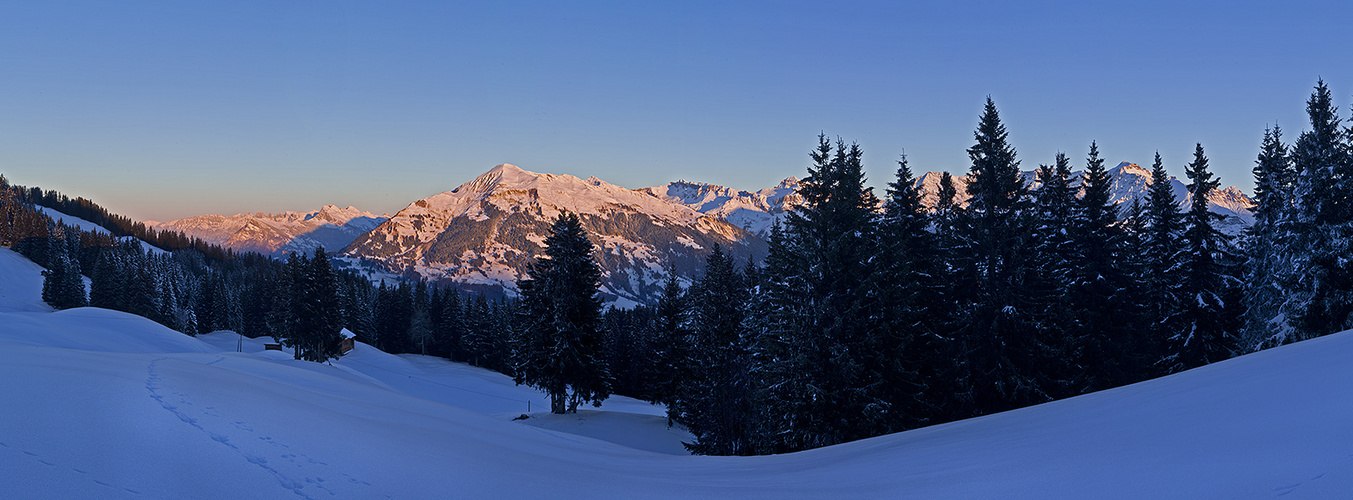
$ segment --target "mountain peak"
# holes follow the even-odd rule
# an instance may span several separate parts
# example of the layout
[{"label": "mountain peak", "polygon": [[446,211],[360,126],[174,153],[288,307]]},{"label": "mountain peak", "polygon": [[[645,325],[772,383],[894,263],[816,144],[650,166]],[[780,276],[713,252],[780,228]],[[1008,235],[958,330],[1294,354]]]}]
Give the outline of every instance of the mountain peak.
[{"label": "mountain peak", "polygon": [[544,175],[527,171],[513,164],[504,163],[495,166],[472,181],[458,188],[453,192],[488,192],[494,190],[499,184],[516,185],[524,184],[539,178]]},{"label": "mountain peak", "polygon": [[1115,167],[1109,170],[1118,170],[1124,173],[1132,173],[1138,175],[1143,175],[1150,179],[1150,172],[1146,169],[1135,163],[1124,161]]}]

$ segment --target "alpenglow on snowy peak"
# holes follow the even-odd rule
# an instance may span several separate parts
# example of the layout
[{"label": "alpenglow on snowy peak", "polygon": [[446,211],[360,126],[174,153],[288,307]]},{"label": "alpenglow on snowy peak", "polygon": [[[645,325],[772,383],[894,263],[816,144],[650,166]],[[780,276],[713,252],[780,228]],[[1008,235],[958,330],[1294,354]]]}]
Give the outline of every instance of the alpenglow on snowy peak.
[{"label": "alpenglow on snowy peak", "polygon": [[213,244],[239,251],[251,251],[267,255],[278,256],[294,252],[308,253],[320,247],[333,252],[345,247],[359,236],[371,230],[388,218],[352,207],[342,208],[332,205],[326,205],[319,210],[310,212],[256,213],[244,213],[231,216],[215,215],[203,215],[166,222],[148,221],[146,225],[159,231],[177,231]]},{"label": "alpenglow on snowy peak", "polygon": [[682,204],[699,212],[721,218],[762,238],[767,238],[775,220],[783,221],[784,216],[803,200],[798,194],[799,180],[794,177],[789,177],[774,187],[753,192],[737,190],[721,186],[683,180],[672,182],[665,186],[645,188],[641,190],[653,196],[674,203]]},{"label": "alpenglow on snowy peak", "polygon": [[599,179],[529,172],[511,164],[501,164],[455,189],[413,202],[375,229],[357,239],[343,251],[347,258],[374,264],[389,273],[418,276],[469,291],[515,294],[515,282],[534,258],[542,254],[552,221],[563,211],[577,213],[596,248],[595,256],[603,269],[603,293],[608,301],[644,303],[654,300],[669,268],[687,280],[696,275],[715,243],[740,262],[764,257],[766,246],[760,238],[722,219],[647,193],[610,184]]}]

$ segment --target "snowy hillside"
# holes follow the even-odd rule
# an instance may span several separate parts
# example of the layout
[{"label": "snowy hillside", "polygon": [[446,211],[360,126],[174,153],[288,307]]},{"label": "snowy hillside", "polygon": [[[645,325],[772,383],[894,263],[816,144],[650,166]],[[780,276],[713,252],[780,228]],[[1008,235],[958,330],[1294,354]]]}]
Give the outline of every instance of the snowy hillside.
[{"label": "snowy hillside", "polygon": [[53,309],[41,300],[41,292],[43,277],[41,276],[42,268],[8,248],[0,247],[0,312],[49,312]]},{"label": "snowy hillside", "polygon": [[[421,356],[390,356],[365,346],[329,365],[295,361],[248,339],[237,353],[238,336],[223,331],[193,339],[125,313],[86,308],[58,312],[26,311],[33,290],[0,298],[0,498],[635,498],[1271,498],[1342,498],[1353,488],[1353,459],[1346,445],[1353,441],[1353,399],[1353,331],[1253,354],[1144,383],[1014,411],[798,453],[760,457],[700,457],[672,455],[668,447],[681,436],[660,425],[657,408],[630,400],[610,400],[601,409],[563,417],[539,414],[518,422],[511,418],[546,402],[540,393],[516,386],[500,375]],[[36,268],[8,250],[0,252],[0,291],[33,286]]]},{"label": "snowy hillside", "polygon": [[596,179],[530,172],[513,165],[502,164],[453,190],[413,202],[377,228],[357,239],[344,252],[348,257],[377,263],[388,272],[411,273],[470,291],[515,290],[515,283],[527,266],[542,251],[553,220],[562,211],[578,213],[597,250],[596,257],[603,270],[603,297],[620,304],[649,301],[655,296],[668,267],[687,279],[695,274],[708,250],[717,243],[738,260],[764,255],[765,243],[741,228],[683,205],[655,197],[641,190],[631,190]]},{"label": "snowy hillside", "polygon": [[[82,231],[104,234],[112,234],[107,229],[91,221],[68,215],[51,208],[35,205],[34,208],[58,223],[78,228]],[[127,236],[118,239],[125,241],[130,240],[134,240],[138,242],[144,251],[149,251],[159,253],[166,253],[159,248],[144,241],[138,240],[135,237]]]},{"label": "snowy hillside", "polygon": [[388,219],[353,207],[341,208],[328,204],[316,212],[287,212],[275,214],[247,213],[230,216],[205,215],[165,222],[148,221],[147,226],[162,231],[167,230],[180,232],[216,245],[241,251],[252,251],[267,255],[281,255],[293,252],[310,252],[319,246],[334,252],[348,245],[355,239]]},{"label": "snowy hillside", "polygon": [[[1253,201],[1238,188],[1232,186],[1213,191],[1209,196],[1210,210],[1226,217],[1221,224],[1221,230],[1233,235],[1239,234],[1245,228],[1253,224]],[[1107,171],[1111,181],[1111,201],[1125,208],[1135,197],[1145,204],[1149,187],[1154,183],[1150,171],[1134,163],[1123,162]],[[921,191],[923,204],[931,208],[937,203],[939,187],[942,175],[938,172],[927,172],[916,180],[915,186]],[[1184,181],[1172,176],[1169,180],[1174,197],[1179,201],[1182,210],[1187,210],[1191,202],[1191,196]],[[967,175],[954,177],[953,182],[957,192],[956,201],[961,205],[965,205],[968,197],[966,190],[969,179]],[[1041,186],[1035,170],[1021,172],[1024,183],[1034,189]],[[1073,171],[1071,185],[1080,186],[1084,171]],[[1078,195],[1083,195],[1083,190]]]}]

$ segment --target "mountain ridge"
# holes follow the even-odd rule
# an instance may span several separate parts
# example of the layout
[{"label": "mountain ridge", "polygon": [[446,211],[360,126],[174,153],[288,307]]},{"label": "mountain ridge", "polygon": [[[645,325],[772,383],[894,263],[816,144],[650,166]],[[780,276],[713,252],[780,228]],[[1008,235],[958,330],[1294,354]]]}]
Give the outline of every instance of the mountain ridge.
[{"label": "mountain ridge", "polygon": [[515,281],[523,275],[534,257],[543,251],[552,220],[564,211],[578,214],[596,248],[594,255],[603,270],[602,295],[610,302],[624,304],[652,302],[669,269],[687,280],[693,279],[710,248],[717,244],[737,260],[760,259],[766,251],[764,242],[749,232],[718,218],[634,189],[623,188],[596,178],[530,172],[510,164],[500,164],[457,188],[414,201],[373,230],[356,239],[341,252],[350,260],[376,266],[381,272],[418,277],[472,291],[515,294]]},{"label": "mountain ridge", "polygon": [[334,205],[325,205],[318,210],[307,212],[290,211],[277,213],[251,212],[229,216],[210,214],[163,222],[147,220],[146,225],[158,231],[177,231],[213,244],[239,251],[253,251],[264,255],[279,256],[293,252],[309,252],[321,247],[331,251],[345,247],[354,239],[374,228],[389,217],[361,210],[352,206],[341,208]]}]

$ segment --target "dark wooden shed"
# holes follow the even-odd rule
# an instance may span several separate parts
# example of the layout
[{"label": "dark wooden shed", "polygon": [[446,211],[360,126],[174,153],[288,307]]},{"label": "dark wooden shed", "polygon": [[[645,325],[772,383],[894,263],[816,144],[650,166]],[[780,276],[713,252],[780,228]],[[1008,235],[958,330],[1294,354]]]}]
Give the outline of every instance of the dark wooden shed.
[{"label": "dark wooden shed", "polygon": [[351,351],[355,348],[355,340],[356,334],[345,328],[340,331],[341,338],[338,342],[338,346],[337,351],[340,356],[344,355]]}]

